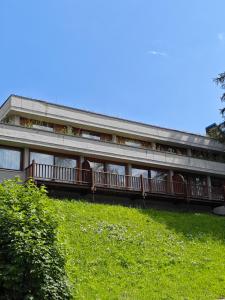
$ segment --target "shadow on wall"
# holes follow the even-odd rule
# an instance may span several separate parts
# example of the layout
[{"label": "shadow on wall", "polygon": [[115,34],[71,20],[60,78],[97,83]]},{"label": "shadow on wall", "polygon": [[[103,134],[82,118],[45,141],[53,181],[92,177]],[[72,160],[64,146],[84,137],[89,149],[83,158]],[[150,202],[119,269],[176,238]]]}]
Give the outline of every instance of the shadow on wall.
[{"label": "shadow on wall", "polygon": [[209,238],[215,240],[219,240],[225,244],[225,217],[221,217],[203,213],[183,212],[176,213],[172,212],[165,211],[147,210],[140,210],[144,215],[148,215],[150,219],[151,219],[166,226],[170,230],[182,235],[185,239],[190,240],[200,240],[203,242],[207,242]]}]

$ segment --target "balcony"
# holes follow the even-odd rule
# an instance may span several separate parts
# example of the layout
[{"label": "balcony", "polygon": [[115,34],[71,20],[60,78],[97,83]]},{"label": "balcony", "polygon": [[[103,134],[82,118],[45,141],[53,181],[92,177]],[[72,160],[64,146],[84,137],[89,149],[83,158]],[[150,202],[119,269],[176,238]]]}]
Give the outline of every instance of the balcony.
[{"label": "balcony", "polygon": [[86,138],[71,136],[35,129],[3,124],[0,124],[0,129],[1,133],[0,138],[1,142],[6,144],[9,143],[18,147],[26,147],[30,148],[31,144],[33,148],[48,151],[58,151],[58,152],[97,158],[111,161],[134,164],[142,166],[150,166],[169,169],[180,170],[208,174],[225,176],[225,163],[216,162],[185,156],[157,151],[153,150],[141,149],[130,146],[120,145],[110,142],[97,141]]},{"label": "balcony", "polygon": [[107,194],[114,192],[127,196],[134,195],[145,198],[165,198],[179,200],[184,200],[188,202],[202,202],[214,204],[221,204],[224,200],[224,187],[216,188],[217,187],[210,188],[206,185],[195,184],[191,184],[184,182],[179,182],[164,180],[145,178],[142,176],[138,177],[126,175],[119,175],[114,173],[104,172],[96,172],[91,169],[87,170],[75,168],[59,167],[60,166],[40,164],[33,162],[30,166],[26,168],[25,173],[26,179],[32,178],[39,184],[43,183],[48,186],[54,185],[55,186],[69,186],[75,189],[82,189],[94,193],[103,192]]}]

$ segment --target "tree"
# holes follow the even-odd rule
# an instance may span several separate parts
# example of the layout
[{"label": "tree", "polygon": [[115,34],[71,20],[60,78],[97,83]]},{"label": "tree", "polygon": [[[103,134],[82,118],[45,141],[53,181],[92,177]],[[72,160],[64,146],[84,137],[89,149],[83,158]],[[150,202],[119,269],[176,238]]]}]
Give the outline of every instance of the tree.
[{"label": "tree", "polygon": [[[214,79],[214,81],[218,84],[216,85],[220,85],[222,89],[225,89],[225,72],[220,74],[219,74],[217,78]],[[221,100],[222,102],[225,101],[225,93],[223,93],[221,97]],[[224,116],[225,108],[224,106],[221,110],[222,115]]]},{"label": "tree", "polygon": [[[218,125],[215,123],[214,123],[206,128],[206,131],[209,136],[218,140],[223,143],[225,143],[225,121],[224,121]],[[217,78],[214,79],[214,80],[218,86],[219,84],[222,89],[225,89],[225,71],[224,73],[220,73]],[[225,107],[223,107],[220,111],[222,115],[223,118],[225,118]],[[220,98],[223,103],[225,100],[225,94],[224,92]]]}]

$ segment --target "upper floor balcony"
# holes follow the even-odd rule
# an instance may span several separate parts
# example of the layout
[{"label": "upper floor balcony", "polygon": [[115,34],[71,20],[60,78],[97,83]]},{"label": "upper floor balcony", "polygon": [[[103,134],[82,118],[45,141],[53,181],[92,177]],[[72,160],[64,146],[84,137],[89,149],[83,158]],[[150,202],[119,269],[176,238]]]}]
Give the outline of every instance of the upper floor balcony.
[{"label": "upper floor balcony", "polygon": [[219,175],[225,176],[225,163],[209,161],[167,152],[163,152],[150,149],[143,149],[130,146],[117,144],[112,142],[100,141],[82,137],[54,133],[37,129],[4,124],[0,124],[0,142],[4,144],[9,144],[21,147],[33,148],[47,151],[51,151],[92,157],[107,160],[129,163],[142,166],[153,166],[159,168],[181,170],[206,174]]}]

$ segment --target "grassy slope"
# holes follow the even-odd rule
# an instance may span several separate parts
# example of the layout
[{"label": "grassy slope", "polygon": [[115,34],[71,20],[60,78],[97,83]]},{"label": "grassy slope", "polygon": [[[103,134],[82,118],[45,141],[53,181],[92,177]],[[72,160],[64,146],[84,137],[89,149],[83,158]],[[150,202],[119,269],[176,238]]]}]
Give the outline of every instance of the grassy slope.
[{"label": "grassy slope", "polygon": [[151,210],[142,210],[118,206],[114,206],[65,201],[49,200],[49,205],[59,220],[59,241],[64,244],[67,263],[66,267],[69,278],[74,287],[73,291],[74,299],[217,299],[225,297],[225,218],[205,214],[183,213],[175,213]]}]

